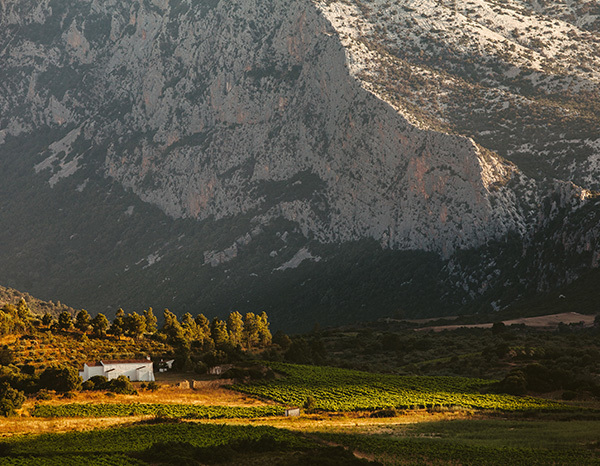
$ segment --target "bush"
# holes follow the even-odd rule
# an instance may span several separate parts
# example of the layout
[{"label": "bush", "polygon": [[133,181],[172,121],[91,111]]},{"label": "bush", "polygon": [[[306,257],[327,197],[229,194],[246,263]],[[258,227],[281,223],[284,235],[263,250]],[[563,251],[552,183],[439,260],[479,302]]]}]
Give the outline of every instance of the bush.
[{"label": "bush", "polygon": [[311,412],[315,410],[316,406],[316,399],[312,396],[308,396],[305,401],[303,407],[306,411],[307,412]]},{"label": "bush", "polygon": [[112,380],[108,384],[107,389],[114,393],[121,394],[133,394],[137,395],[138,393],[133,386],[131,382],[128,377],[122,375]]},{"label": "bush", "polygon": [[83,382],[82,386],[82,390],[87,390],[85,391],[94,390],[95,387],[93,382],[90,380],[86,380],[88,381]]},{"label": "bush", "polygon": [[16,410],[20,408],[25,400],[23,392],[13,389],[7,382],[2,382],[0,385],[0,415],[7,417],[11,416],[16,414]]},{"label": "bush", "polygon": [[398,413],[395,408],[387,408],[389,409],[384,409],[376,411],[375,411],[369,416],[372,418],[388,418],[395,417],[399,414]]},{"label": "bush", "polygon": [[82,384],[82,389],[87,390],[103,390],[107,389],[108,385],[108,380],[105,376],[97,375],[92,377]]},{"label": "bush", "polygon": [[527,381],[524,373],[520,370],[516,370],[511,372],[500,382],[493,387],[493,389],[499,392],[506,393],[512,395],[522,395],[526,393],[527,389]]},{"label": "bush", "polygon": [[52,393],[45,389],[42,389],[37,393],[36,398],[38,400],[43,401],[52,399]]},{"label": "bush", "polygon": [[154,392],[160,388],[160,385],[155,382],[156,381],[152,381],[148,383],[146,388],[149,390]]},{"label": "bush", "polygon": [[60,392],[76,391],[81,390],[82,380],[75,369],[69,366],[64,365],[60,365],[45,369],[40,376],[39,381],[39,388],[53,390]]}]

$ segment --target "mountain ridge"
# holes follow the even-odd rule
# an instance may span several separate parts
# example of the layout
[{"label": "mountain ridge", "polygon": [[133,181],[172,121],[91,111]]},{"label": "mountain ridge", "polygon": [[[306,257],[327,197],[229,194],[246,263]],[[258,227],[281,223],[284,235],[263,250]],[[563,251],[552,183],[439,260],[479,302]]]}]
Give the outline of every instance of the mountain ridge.
[{"label": "mountain ridge", "polygon": [[[598,27],[592,13],[578,26],[533,7],[525,2],[469,2],[469,12],[447,2],[321,1],[218,2],[144,1],[128,6],[119,1],[27,2],[2,2],[2,23],[9,33],[0,41],[5,83],[0,99],[0,155],[4,168],[22,172],[22,182],[11,186],[63,212],[70,225],[72,255],[84,254],[102,242],[97,278],[88,274],[80,291],[58,286],[84,308],[86,299],[108,315],[117,301],[135,304],[130,295],[153,287],[152,297],[165,306],[260,306],[260,294],[286,289],[277,275],[293,276],[288,296],[302,296],[306,269],[317,278],[331,262],[338,264],[339,244],[360,257],[376,243],[394,259],[400,277],[410,272],[412,250],[433,254],[431,276],[444,283],[439,294],[408,313],[432,313],[442,300],[453,310],[470,303],[481,309],[502,308],[518,297],[566,284],[599,262],[597,200],[598,119],[593,113],[598,97],[581,102],[573,89],[589,97],[598,87],[598,73],[581,58],[593,65],[598,43],[587,33]],[[0,279],[21,289],[29,282],[44,296],[61,281],[43,276],[69,264],[58,249]],[[330,288],[309,302],[320,310],[342,297],[349,281],[329,271]],[[282,320],[303,321],[291,299],[279,303]],[[25,244],[10,237],[3,259],[13,263]],[[3,219],[14,224],[17,238],[24,227],[17,204]],[[389,299],[384,312],[393,312],[399,291],[385,288]],[[159,224],[157,231],[140,233],[146,244],[137,244],[132,232]],[[346,302],[349,317],[369,305],[361,300],[358,306]],[[97,237],[76,222],[76,218],[96,225]],[[372,281],[390,281],[381,270],[371,269]],[[74,260],[93,274],[92,258]],[[82,281],[75,272],[58,272],[64,279]],[[34,134],[40,134],[41,143],[23,143]],[[56,232],[47,244],[65,243]],[[464,26],[451,36],[450,21]],[[102,223],[88,218],[110,212]],[[546,38],[556,20],[561,30]],[[554,258],[551,250],[559,243],[563,252]],[[535,42],[538,27],[546,42]],[[563,64],[565,50],[575,51]],[[227,305],[228,287],[235,298]],[[582,226],[570,224],[583,216]],[[129,230],[119,235],[120,223]],[[107,208],[95,207],[100,198]],[[419,295],[420,284],[409,295]]]}]

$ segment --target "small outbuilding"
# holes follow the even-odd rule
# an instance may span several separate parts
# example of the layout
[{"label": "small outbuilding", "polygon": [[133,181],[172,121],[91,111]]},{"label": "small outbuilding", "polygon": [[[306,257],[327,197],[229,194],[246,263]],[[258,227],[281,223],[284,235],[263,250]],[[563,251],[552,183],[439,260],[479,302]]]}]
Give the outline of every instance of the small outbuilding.
[{"label": "small outbuilding", "polygon": [[160,372],[167,372],[167,371],[172,369],[175,361],[174,359],[169,359],[171,360],[162,360],[158,363],[159,371]]},{"label": "small outbuilding", "polygon": [[210,375],[221,375],[233,368],[233,364],[221,364],[223,365],[219,365],[209,368],[209,371],[208,371]]},{"label": "small outbuilding", "polygon": [[79,373],[84,382],[94,376],[103,376],[110,380],[115,379],[123,374],[132,381],[155,381],[153,367],[153,363],[149,358],[144,359],[114,360],[103,360],[92,363],[85,363],[83,369]]},{"label": "small outbuilding", "polygon": [[300,416],[300,408],[296,407],[292,407],[294,408],[286,408],[285,411],[285,416],[288,417],[295,417]]}]

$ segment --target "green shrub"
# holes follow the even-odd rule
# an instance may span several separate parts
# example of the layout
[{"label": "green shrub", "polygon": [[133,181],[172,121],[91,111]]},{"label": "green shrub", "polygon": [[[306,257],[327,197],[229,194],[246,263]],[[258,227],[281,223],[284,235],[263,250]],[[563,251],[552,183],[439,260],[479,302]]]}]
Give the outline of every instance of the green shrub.
[{"label": "green shrub", "polygon": [[39,388],[53,390],[60,392],[76,391],[81,389],[82,380],[75,369],[66,365],[58,365],[45,369],[40,376],[39,381]]},{"label": "green shrub", "polygon": [[0,385],[0,415],[7,417],[16,414],[16,410],[20,408],[25,400],[23,392],[14,389],[7,382],[2,382]]},{"label": "green shrub", "polygon": [[114,393],[121,394],[133,394],[137,395],[138,393],[133,386],[129,378],[123,375],[119,375],[116,379],[111,380],[108,384],[107,389]]},{"label": "green shrub", "polygon": [[146,387],[148,390],[155,391],[159,389],[160,387],[160,385],[154,381],[152,381],[148,383]]},{"label": "green shrub", "polygon": [[36,396],[37,401],[38,400],[43,401],[52,399],[52,393],[45,389],[40,389]]},{"label": "green shrub", "polygon": [[399,413],[395,410],[397,409],[390,408],[389,409],[385,409],[379,410],[373,412],[370,417],[373,418],[387,418],[396,417]]},{"label": "green shrub", "polygon": [[85,390],[104,390],[108,388],[108,380],[105,376],[97,375],[92,377],[82,384],[82,388]]}]

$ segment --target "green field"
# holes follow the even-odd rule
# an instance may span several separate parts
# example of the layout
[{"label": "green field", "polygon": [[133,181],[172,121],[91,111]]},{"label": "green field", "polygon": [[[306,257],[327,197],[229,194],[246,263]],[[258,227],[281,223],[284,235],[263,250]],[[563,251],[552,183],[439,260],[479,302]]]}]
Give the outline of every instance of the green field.
[{"label": "green field", "polygon": [[[153,463],[182,464],[197,464],[205,461],[210,462],[210,456],[225,458],[236,455],[236,445],[248,451],[301,451],[316,447],[315,442],[288,431],[269,427],[234,426],[192,423],[191,422],[150,425],[138,425],[90,431],[59,434],[30,435],[15,437],[0,442],[0,465],[132,465]],[[225,445],[229,447],[220,449],[216,448]]]},{"label": "green field", "polygon": [[435,438],[396,438],[389,436],[359,435],[352,434],[320,434],[319,437],[327,441],[346,446],[353,450],[372,455],[377,460],[390,465],[454,464],[470,465],[583,465],[600,464],[600,458],[596,452],[588,450],[573,448],[563,450],[531,447],[518,447],[496,446],[485,444],[473,445],[452,439],[448,440]]},{"label": "green field", "polygon": [[306,366],[281,363],[267,363],[271,368],[284,376],[267,381],[235,385],[233,388],[241,392],[273,400],[288,405],[303,406],[310,397],[314,400],[312,408],[327,411],[354,411],[393,408],[407,409],[416,408],[449,407],[455,406],[464,408],[509,411],[542,410],[559,410],[569,408],[563,404],[547,400],[530,397],[519,397],[501,394],[482,394],[479,390],[494,381],[456,377],[402,376],[377,374],[330,367]]},{"label": "green field", "polygon": [[[91,431],[17,436],[0,440],[0,465],[120,465],[163,464],[184,465],[207,464],[264,464],[294,466],[299,465],[339,465],[368,464],[367,460],[358,460],[352,455],[365,456],[384,465],[450,464],[471,465],[587,465],[600,464],[600,444],[597,438],[600,420],[565,421],[557,420],[472,419],[406,424],[386,425],[384,432],[371,432],[343,424],[336,428],[322,427],[310,432],[298,432],[267,426],[202,424],[197,422],[151,422]],[[380,429],[374,425],[365,429]]]},{"label": "green field", "polygon": [[284,415],[284,408],[279,406],[242,407],[226,406],[214,406],[183,404],[120,403],[71,403],[73,404],[49,405],[37,405],[30,415],[36,417],[118,417],[140,415],[149,415],[163,417],[198,419],[259,418],[259,417]]}]

